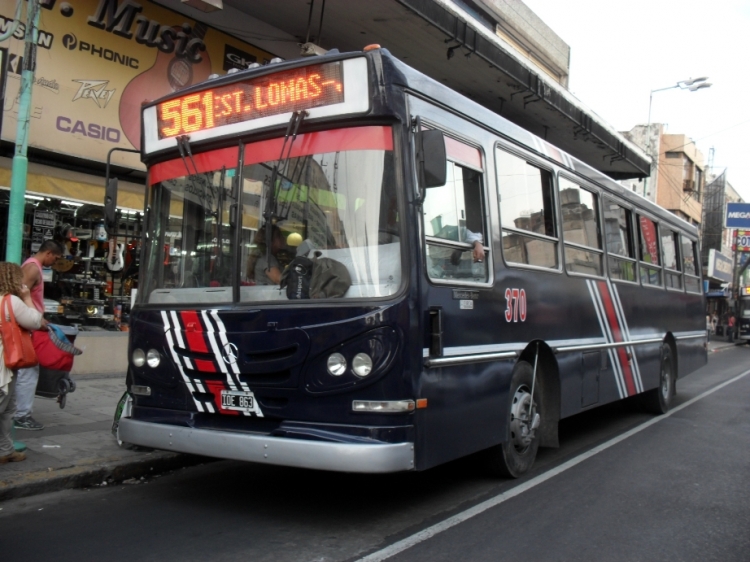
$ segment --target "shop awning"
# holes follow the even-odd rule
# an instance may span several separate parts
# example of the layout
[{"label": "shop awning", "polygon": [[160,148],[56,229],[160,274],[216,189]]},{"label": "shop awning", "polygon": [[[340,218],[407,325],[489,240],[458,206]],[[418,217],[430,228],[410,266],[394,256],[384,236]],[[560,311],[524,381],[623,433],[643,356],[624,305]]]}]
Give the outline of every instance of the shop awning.
[{"label": "shop awning", "polygon": [[[100,177],[39,164],[29,163],[26,193],[33,195],[43,196],[102,206],[105,194],[104,179]],[[118,207],[124,210],[143,211],[145,190],[144,186],[128,182],[120,181],[118,185]],[[0,158],[0,189],[10,189],[11,181],[11,158]]]}]

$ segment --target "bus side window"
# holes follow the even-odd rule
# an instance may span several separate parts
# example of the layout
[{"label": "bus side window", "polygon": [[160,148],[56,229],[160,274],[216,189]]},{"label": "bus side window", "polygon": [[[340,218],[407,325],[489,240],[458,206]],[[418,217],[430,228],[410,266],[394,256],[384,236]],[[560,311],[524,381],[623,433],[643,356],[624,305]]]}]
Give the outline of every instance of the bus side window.
[{"label": "bus side window", "polygon": [[683,269],[685,281],[685,287],[688,292],[701,293],[700,278],[699,273],[696,267],[697,259],[697,247],[695,242],[681,235],[682,257]]},{"label": "bus side window", "polygon": [[[485,282],[488,277],[488,270],[486,266],[489,250],[484,221],[482,183],[482,173],[448,160],[447,166],[447,180],[444,186],[430,188],[426,190],[423,208],[427,255],[427,272],[431,279],[454,279],[472,282]],[[484,247],[485,257],[482,261],[475,260],[473,248],[476,241]]]},{"label": "bus side window", "polygon": [[668,288],[678,289],[682,289],[682,277],[680,273],[681,267],[678,257],[678,253],[679,243],[677,234],[663,227],[661,230],[661,242],[663,257],[663,261],[665,269],[665,283]]},{"label": "bus side window", "polygon": [[603,202],[604,224],[606,244],[608,255],[608,264],[609,274],[612,279],[624,280],[633,282],[637,281],[636,270],[635,247],[632,229],[631,211],[604,197]]},{"label": "bus side window", "polygon": [[564,177],[559,177],[560,204],[562,215],[562,227],[566,270],[570,272],[601,276],[603,272],[603,254],[599,234],[597,195],[583,188]]},{"label": "bus side window", "polygon": [[661,271],[659,253],[657,230],[657,226],[655,222],[643,216],[639,216],[640,244],[640,250],[639,255],[641,264],[640,269],[641,277],[643,284],[657,285],[661,285]]},{"label": "bus side window", "polygon": [[504,255],[507,262],[559,269],[553,192],[551,173],[497,147],[496,160]]}]

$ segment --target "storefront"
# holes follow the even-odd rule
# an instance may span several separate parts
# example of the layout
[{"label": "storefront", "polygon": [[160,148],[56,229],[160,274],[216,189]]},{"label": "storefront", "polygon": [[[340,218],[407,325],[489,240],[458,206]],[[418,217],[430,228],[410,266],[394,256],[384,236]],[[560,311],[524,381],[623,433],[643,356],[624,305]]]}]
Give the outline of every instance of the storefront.
[{"label": "storefront", "polygon": [[[45,273],[45,297],[49,299],[48,315],[56,322],[79,326],[85,332],[115,332],[127,329],[130,300],[137,288],[144,195],[143,168],[136,152],[140,143],[140,109],[142,101],[157,98],[235,68],[246,68],[250,62],[267,63],[273,55],[188,17],[148,2],[117,3],[105,0],[79,0],[74,3],[42,2],[29,134],[29,158],[22,252],[24,259],[35,252],[45,239],[56,238],[64,243],[66,256]],[[12,154],[16,135],[24,44],[22,24],[12,38],[0,43],[8,51],[1,140],[5,155]],[[112,148],[129,149],[112,153],[111,165],[119,174],[118,227],[109,233],[104,228],[104,165]],[[4,259],[11,178],[11,158],[0,156],[0,259]],[[8,24],[14,17],[16,0],[0,0],[0,19]],[[141,180],[126,181],[129,169]]]}]

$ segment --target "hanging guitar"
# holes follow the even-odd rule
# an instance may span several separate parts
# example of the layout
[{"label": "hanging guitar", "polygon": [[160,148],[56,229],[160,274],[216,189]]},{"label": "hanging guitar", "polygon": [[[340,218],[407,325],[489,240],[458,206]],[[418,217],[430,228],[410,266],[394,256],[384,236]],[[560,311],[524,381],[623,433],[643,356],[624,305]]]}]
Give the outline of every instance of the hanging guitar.
[{"label": "hanging guitar", "polygon": [[119,229],[119,215],[117,218],[117,225],[115,228],[114,236],[109,240],[109,249],[106,262],[107,269],[114,273],[121,271],[124,267],[124,259],[125,243],[117,243],[117,232]]}]

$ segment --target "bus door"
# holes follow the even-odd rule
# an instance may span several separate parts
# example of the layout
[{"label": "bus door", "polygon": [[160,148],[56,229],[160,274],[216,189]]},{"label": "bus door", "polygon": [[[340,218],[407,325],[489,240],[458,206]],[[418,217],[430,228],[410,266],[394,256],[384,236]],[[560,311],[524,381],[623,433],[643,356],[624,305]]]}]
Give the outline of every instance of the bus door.
[{"label": "bus door", "polygon": [[[498,398],[497,377],[491,376],[493,363],[463,362],[461,358],[479,353],[491,341],[497,341],[493,333],[491,248],[488,219],[489,201],[483,155],[479,148],[450,137],[445,134],[447,162],[446,184],[425,189],[422,208],[423,256],[421,277],[422,295],[422,311],[426,326],[423,353],[425,363],[418,396],[427,399],[428,407],[419,413],[417,429],[418,433],[417,468],[425,468],[495,444],[501,439],[501,418]],[[442,366],[430,366],[430,359],[438,357],[456,362]]]}]

